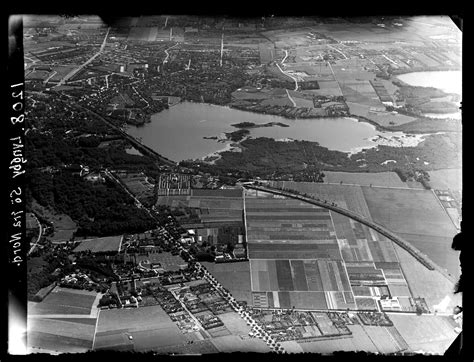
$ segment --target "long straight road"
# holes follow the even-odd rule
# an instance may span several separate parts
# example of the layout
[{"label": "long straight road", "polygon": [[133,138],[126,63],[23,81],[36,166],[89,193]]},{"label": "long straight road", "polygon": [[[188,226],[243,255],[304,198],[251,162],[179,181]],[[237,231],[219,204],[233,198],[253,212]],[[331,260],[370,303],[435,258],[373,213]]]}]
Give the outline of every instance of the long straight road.
[{"label": "long straight road", "polygon": [[332,67],[330,61],[327,61],[327,65],[328,64],[333,75],[334,79],[338,85],[339,89],[341,93],[342,96],[343,94],[342,90],[339,83],[339,82],[336,77]]},{"label": "long straight road", "polygon": [[105,48],[108,35],[110,31],[110,27],[109,27],[100,48],[98,52],[96,53],[90,58],[85,62],[79,66],[80,67],[74,69],[65,76],[56,86],[61,86],[86,66],[96,59],[99,55],[101,55],[103,51]]}]

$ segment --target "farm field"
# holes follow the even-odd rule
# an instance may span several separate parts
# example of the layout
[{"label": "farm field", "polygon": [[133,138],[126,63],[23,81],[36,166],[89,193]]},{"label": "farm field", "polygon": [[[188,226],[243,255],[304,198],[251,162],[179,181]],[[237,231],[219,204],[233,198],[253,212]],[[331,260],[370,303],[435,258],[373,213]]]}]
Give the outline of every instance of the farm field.
[{"label": "farm field", "polygon": [[458,191],[462,191],[462,169],[443,169],[439,170],[428,171],[430,178],[430,184],[433,189],[449,189]]},{"label": "farm field", "polygon": [[373,219],[377,222],[388,227],[395,232],[436,236],[452,237],[457,233],[449,217],[443,209],[433,192],[428,190],[413,190],[415,189],[399,190],[363,187],[362,189]]},{"label": "farm field", "polygon": [[334,202],[338,205],[347,207],[347,209],[355,212],[367,218],[371,219],[371,215],[368,208],[363,191],[361,186],[345,185],[336,185],[324,183],[301,182],[285,181],[273,181],[269,183],[277,187],[288,188],[315,196],[328,201],[329,202]]},{"label": "farm field", "polygon": [[213,338],[211,342],[219,352],[225,353],[234,352],[254,352],[263,353],[270,352],[270,348],[266,345],[264,341],[260,339],[247,337],[244,339],[238,336],[232,335]]},{"label": "farm field", "polygon": [[158,347],[154,348],[154,352],[161,354],[203,354],[218,353],[219,351],[210,340],[196,340],[191,344],[183,343],[175,345],[169,346]]},{"label": "farm field", "polygon": [[80,244],[74,249],[74,252],[79,252],[89,250],[93,252],[119,251],[121,247],[123,236],[108,236],[110,237],[105,237],[93,239],[88,239],[82,240]]},{"label": "farm field", "polygon": [[457,272],[458,266],[451,248],[452,238],[458,233],[449,216],[443,208],[432,191],[426,190],[400,190],[363,187],[363,189],[373,220],[387,227],[397,233],[429,256],[442,267],[448,270],[453,275]]},{"label": "farm field", "polygon": [[178,221],[186,228],[209,228],[227,225],[242,226],[242,214],[243,206],[242,189],[220,189],[216,190],[192,189],[190,196],[179,195],[173,196],[158,196],[157,205],[165,205],[175,209],[179,209],[183,211],[184,216],[178,217]]},{"label": "farm field", "polygon": [[67,320],[44,318],[28,318],[28,349],[33,353],[35,348],[39,348],[62,352],[85,352],[92,349],[93,338],[95,329],[96,319],[92,318],[84,320],[80,319],[71,319]]},{"label": "farm field", "polygon": [[95,303],[97,302],[97,292],[79,291],[72,289],[55,287],[47,297],[40,303],[30,302],[28,304],[28,315],[32,316],[33,315],[82,315],[89,316]]},{"label": "farm field", "polygon": [[325,183],[339,183],[342,181],[343,183],[354,184],[364,186],[375,186],[394,187],[407,188],[406,184],[400,180],[399,176],[394,172],[365,173],[340,172],[334,171],[324,171],[325,177]]},{"label": "farm field", "polygon": [[338,351],[361,351],[375,353],[379,351],[365,331],[363,326],[359,325],[349,325],[348,327],[352,333],[351,337],[332,339],[324,339],[320,341],[313,341],[306,343],[299,343],[304,352],[328,354]]},{"label": "farm field", "polygon": [[433,261],[447,270],[452,276],[458,276],[460,272],[458,253],[450,248],[455,234],[451,237],[441,237],[430,235],[426,235],[402,233],[397,233],[403,238],[411,243],[424,253],[430,256]]},{"label": "farm field", "polygon": [[226,312],[228,313],[219,314],[219,317],[224,324],[228,331],[233,335],[240,335],[247,336],[251,329],[250,328],[242,317],[238,313],[234,312]]},{"label": "farm field", "polygon": [[303,349],[298,342],[294,341],[282,341],[284,342],[280,342],[280,343],[287,353],[303,353],[304,351]]},{"label": "farm field", "polygon": [[414,297],[423,297],[432,313],[436,310],[446,313],[451,313],[453,308],[457,305],[462,305],[462,297],[458,294],[453,294],[454,287],[454,283],[446,278],[438,272],[429,270],[419,263],[416,262],[413,256],[399,246],[394,245],[395,249],[400,261],[400,265],[412,293]]},{"label": "farm field", "polygon": [[252,298],[251,294],[250,267],[249,262],[223,263],[219,263],[201,262],[215,278],[221,283],[223,287],[229,290],[236,300],[241,301],[245,301],[249,304],[251,304]]},{"label": "farm field", "polygon": [[430,354],[443,354],[448,347],[455,339],[457,335],[454,331],[455,326],[452,321],[452,318],[448,317],[428,315],[424,315],[415,317],[405,315],[391,314],[390,317],[394,325],[408,345],[410,350],[414,352],[418,352]]},{"label": "farm field", "polygon": [[[288,303],[299,308],[346,309],[344,308],[379,310],[375,297],[384,295],[392,297],[412,297],[407,282],[404,277],[392,242],[382,235],[362,224],[338,213],[317,207],[310,208],[301,201],[266,196],[261,198],[246,197],[248,240],[253,296],[253,303],[262,307],[286,308]],[[348,203],[354,209],[368,213],[368,209],[361,186],[356,186],[318,184],[319,189],[326,191],[326,195],[339,198],[338,205],[349,208]],[[318,216],[329,214],[330,218],[325,224],[313,221],[286,219],[311,214]],[[309,183],[298,183],[305,193],[313,185]],[[410,310],[410,303],[398,306],[404,310]],[[300,232],[298,227],[304,226],[307,234]],[[254,219],[264,212],[263,218]],[[336,237],[337,245],[333,242]],[[323,229],[327,235],[322,234]],[[285,182],[285,186],[291,183]]]},{"label": "farm field", "polygon": [[341,257],[331,216],[328,210],[296,200],[272,197],[252,197],[250,193],[246,197],[246,213],[247,237],[249,252],[253,305],[265,308],[289,308],[293,307],[301,309],[355,308],[354,300],[345,268]]},{"label": "farm field", "polygon": [[[376,187],[341,185],[301,182],[270,182],[278,187],[292,188],[301,192],[311,194],[360,214],[384,226],[403,237],[426,254],[453,275],[457,273],[457,263],[451,249],[451,240],[457,232],[450,218],[432,191],[406,188],[394,189],[383,187]],[[331,213],[344,261],[364,261],[371,258],[375,261],[397,262],[393,252],[392,242],[382,243],[387,239],[364,226],[335,213]],[[364,232],[357,236],[356,229],[360,229]],[[356,247],[360,250],[348,250]],[[370,254],[366,251],[368,246]],[[379,242],[375,243],[376,238]]]},{"label": "farm field", "polygon": [[[118,349],[122,348],[131,349],[138,351],[152,350],[156,347],[173,346],[185,342],[185,338],[177,326],[169,317],[160,306],[152,306],[135,309],[120,309],[104,310],[100,312],[95,338],[94,349]],[[133,340],[129,340],[129,336],[133,336]]]}]

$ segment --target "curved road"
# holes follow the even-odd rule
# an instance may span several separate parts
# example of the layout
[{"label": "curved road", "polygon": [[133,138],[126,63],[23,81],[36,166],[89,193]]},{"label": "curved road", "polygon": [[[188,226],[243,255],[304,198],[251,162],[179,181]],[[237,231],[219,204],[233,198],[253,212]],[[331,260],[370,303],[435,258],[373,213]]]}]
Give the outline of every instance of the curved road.
[{"label": "curved road", "polygon": [[43,231],[41,222],[38,219],[34,213],[32,215],[36,220],[39,226],[39,233],[36,241],[31,247],[27,255],[30,255],[34,250],[39,243],[41,239]]},{"label": "curved road", "polygon": [[168,50],[169,50],[178,45],[180,43],[178,43],[174,44],[174,45],[170,47],[165,50],[164,51],[166,55],[165,59],[163,60],[162,64],[164,64],[168,62],[169,55]]},{"label": "curved road", "polygon": [[279,70],[285,75],[291,78],[295,83],[295,91],[299,90],[298,89],[298,83],[296,78],[287,73],[282,70],[278,63],[275,63]]},{"label": "curved road", "polygon": [[454,283],[455,279],[442,268],[440,267],[427,256],[405,240],[388,229],[356,213],[332,204],[306,196],[300,195],[293,192],[280,189],[262,186],[258,186],[246,184],[244,187],[257,190],[288,197],[306,202],[329,209],[353,219],[373,229],[388,238],[407,251],[429,270],[436,270],[439,272],[449,280]]}]

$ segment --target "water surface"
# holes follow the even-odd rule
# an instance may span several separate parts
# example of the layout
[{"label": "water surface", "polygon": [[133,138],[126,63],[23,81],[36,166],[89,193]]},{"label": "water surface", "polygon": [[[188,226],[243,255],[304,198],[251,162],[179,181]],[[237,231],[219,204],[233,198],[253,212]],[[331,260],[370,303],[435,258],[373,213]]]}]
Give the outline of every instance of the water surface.
[{"label": "water surface", "polygon": [[353,152],[362,148],[375,147],[378,143],[372,139],[382,135],[384,139],[403,136],[402,132],[379,132],[372,125],[349,117],[333,118],[299,119],[293,120],[277,116],[247,112],[227,107],[200,103],[184,102],[152,116],[150,123],[140,127],[129,126],[127,132],[158,152],[175,161],[202,158],[214,152],[224,149],[230,145],[231,141],[219,142],[214,139],[206,139],[202,137],[224,137],[224,133],[239,130],[231,125],[242,122],[252,122],[256,124],[263,124],[271,122],[282,122],[290,127],[282,127],[276,126],[270,127],[254,128],[250,130],[250,137],[266,137],[282,140],[288,139],[314,141],[327,148],[347,152]]},{"label": "water surface", "polygon": [[462,95],[462,71],[428,71],[426,72],[414,72],[398,75],[397,78],[410,85],[415,86],[428,87],[432,87],[440,89],[447,93],[454,93]]}]

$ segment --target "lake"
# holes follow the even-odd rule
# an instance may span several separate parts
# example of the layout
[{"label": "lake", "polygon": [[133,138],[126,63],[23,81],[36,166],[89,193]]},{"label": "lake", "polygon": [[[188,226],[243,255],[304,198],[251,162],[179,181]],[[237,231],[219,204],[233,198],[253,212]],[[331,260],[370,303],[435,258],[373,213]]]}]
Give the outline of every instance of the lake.
[{"label": "lake", "polygon": [[[376,130],[374,126],[349,117],[336,118],[300,119],[292,120],[277,116],[247,112],[227,107],[201,103],[183,102],[150,117],[152,122],[140,127],[128,126],[127,133],[139,139],[145,144],[171,160],[177,161],[202,158],[214,152],[228,148],[230,141],[218,142],[214,139],[204,139],[203,137],[223,136],[224,133],[238,130],[230,125],[242,122],[252,122],[256,124],[264,124],[270,122],[282,122],[291,127],[281,127],[277,126],[251,129],[250,137],[267,137],[277,139],[286,139],[316,141],[321,145],[330,149],[346,152],[354,152],[362,148],[369,148],[377,146],[382,138],[385,142],[395,136],[403,140],[405,136],[402,132],[381,132]],[[412,144],[416,136],[411,137]]]},{"label": "lake", "polygon": [[410,85],[415,86],[428,87],[432,87],[440,89],[448,93],[454,93],[462,95],[462,71],[428,71],[426,72],[415,72],[398,75],[397,78]]}]

